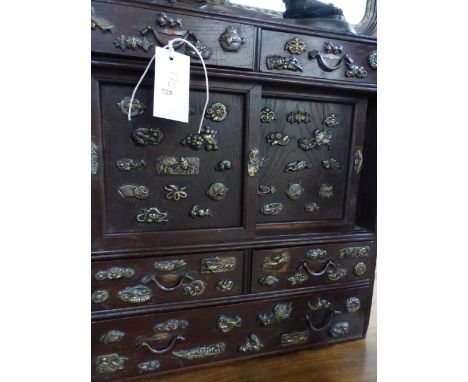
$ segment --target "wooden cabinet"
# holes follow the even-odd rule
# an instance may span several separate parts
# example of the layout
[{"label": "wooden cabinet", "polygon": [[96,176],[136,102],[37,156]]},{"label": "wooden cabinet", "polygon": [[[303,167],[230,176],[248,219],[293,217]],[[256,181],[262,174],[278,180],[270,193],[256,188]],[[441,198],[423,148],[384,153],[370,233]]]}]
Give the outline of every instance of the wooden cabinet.
[{"label": "wooden cabinet", "polygon": [[[119,380],[209,364],[217,362],[364,337],[367,328],[376,259],[374,227],[375,170],[365,157],[375,157],[375,123],[366,116],[375,114],[375,72],[365,60],[376,47],[375,39],[307,30],[302,27],[286,31],[278,20],[254,17],[254,13],[228,7],[209,7],[194,1],[171,3],[160,0],[135,2],[104,0],[92,2],[92,172],[92,366],[93,380]],[[191,63],[189,123],[184,123],[152,117],[153,68],[135,95],[131,122],[127,118],[130,96],[156,46],[164,45],[171,36],[183,36],[198,45],[207,62],[210,88],[209,111],[202,116],[205,101],[204,74],[196,57]],[[327,42],[342,46],[342,55],[348,54],[368,72],[363,78],[346,76],[346,61],[333,71],[324,71],[316,58],[309,61],[308,51],[322,48]],[[286,68],[270,70],[265,64],[271,55],[293,56],[305,63],[302,72]],[[296,36],[308,48],[296,55],[288,51],[285,45]],[[176,51],[190,55],[191,51],[182,44]],[[197,135],[200,118],[204,118],[202,132]]]}]

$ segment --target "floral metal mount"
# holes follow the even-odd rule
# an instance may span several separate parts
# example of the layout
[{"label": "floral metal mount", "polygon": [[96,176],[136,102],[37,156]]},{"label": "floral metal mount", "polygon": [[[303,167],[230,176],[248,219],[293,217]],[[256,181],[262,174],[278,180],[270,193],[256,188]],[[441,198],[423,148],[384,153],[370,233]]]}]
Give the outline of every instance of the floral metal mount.
[{"label": "floral metal mount", "polygon": [[275,111],[270,109],[270,108],[267,107],[262,109],[260,117],[261,122],[266,123],[270,123],[277,119],[277,116]]},{"label": "floral metal mount", "polygon": [[272,132],[265,137],[266,141],[270,146],[274,146],[276,145],[281,146],[285,146],[289,143],[290,139],[288,135],[283,135],[283,133],[279,132]]},{"label": "floral metal mount", "polygon": [[324,118],[324,122],[323,122],[327,127],[332,128],[338,127],[340,124],[340,122],[337,116],[333,113]]},{"label": "floral metal mount", "polygon": [[226,119],[229,109],[228,107],[221,103],[218,102],[213,104],[206,110],[206,117],[210,119],[215,122],[220,122]]},{"label": "floral metal mount", "polygon": [[259,323],[265,326],[280,322],[286,320],[290,315],[292,311],[292,303],[280,303],[273,306],[270,312],[266,313],[262,313],[258,315],[258,319]]},{"label": "floral metal mount", "polygon": [[284,57],[276,55],[266,57],[267,66],[268,70],[289,70],[294,72],[298,71],[303,72],[303,65],[301,61],[295,57],[292,56],[288,57]]},{"label": "floral metal mount", "polygon": [[298,124],[303,123],[308,123],[312,121],[312,117],[310,113],[306,112],[296,111],[297,112],[292,112],[288,113],[287,117],[287,121],[291,124],[296,123]]},{"label": "floral metal mount", "polygon": [[162,141],[164,136],[162,132],[159,128],[136,128],[132,133],[132,138],[135,143],[142,146],[159,145]]},{"label": "floral metal mount", "polygon": [[[132,109],[130,114],[132,118],[133,117],[143,114],[143,113],[146,108],[146,107],[142,102],[135,98],[134,97],[132,104]],[[126,116],[128,115],[131,97],[127,96],[117,103],[117,106],[120,111]]]},{"label": "floral metal mount", "polygon": [[208,151],[214,151],[218,150],[218,143],[216,139],[217,131],[209,127],[203,127],[199,133],[189,133],[181,142],[182,146],[187,146],[197,151],[204,147]]},{"label": "floral metal mount", "polygon": [[285,48],[289,53],[298,55],[302,53],[306,50],[306,46],[305,42],[296,37],[293,38],[286,43]]},{"label": "floral metal mount", "polygon": [[313,133],[313,137],[309,139],[305,137],[298,139],[298,145],[302,150],[307,151],[314,149],[319,149],[323,146],[327,146],[328,150],[332,150],[331,146],[331,142],[333,135],[332,133],[324,129],[316,129]]}]

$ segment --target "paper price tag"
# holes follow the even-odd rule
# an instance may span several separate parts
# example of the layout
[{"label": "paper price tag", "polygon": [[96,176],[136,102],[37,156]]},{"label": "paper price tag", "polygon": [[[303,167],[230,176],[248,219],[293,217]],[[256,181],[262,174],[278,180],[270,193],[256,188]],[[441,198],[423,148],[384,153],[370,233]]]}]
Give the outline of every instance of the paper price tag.
[{"label": "paper price tag", "polygon": [[156,46],[154,86],[154,93],[153,116],[188,123],[190,68],[190,57],[186,55],[175,52],[172,53],[172,60],[169,56],[169,49],[164,49]]}]

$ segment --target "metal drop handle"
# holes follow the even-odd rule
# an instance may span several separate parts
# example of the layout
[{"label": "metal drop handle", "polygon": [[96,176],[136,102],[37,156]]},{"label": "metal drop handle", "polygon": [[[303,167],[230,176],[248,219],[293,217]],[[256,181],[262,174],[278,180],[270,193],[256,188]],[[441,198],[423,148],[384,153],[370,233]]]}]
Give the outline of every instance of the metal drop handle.
[{"label": "metal drop handle", "polygon": [[152,274],[142,278],[141,281],[144,284],[148,284],[146,283],[153,282],[159,288],[164,291],[169,292],[176,290],[181,287],[186,279],[190,281],[192,281],[195,279],[187,274],[183,274],[176,284],[173,286],[169,287],[162,284],[157,280],[156,275]]},{"label": "metal drop handle", "polygon": [[308,326],[311,331],[322,331],[327,329],[331,324],[334,317],[339,313],[342,313],[332,310],[328,310],[321,321],[316,325],[314,325],[311,321],[309,316],[307,314],[305,317],[306,322]]},{"label": "metal drop handle", "polygon": [[317,272],[312,272],[309,267],[306,261],[303,262],[302,267],[306,272],[309,276],[321,276],[325,274],[328,271],[333,268],[336,268],[336,264],[331,260],[329,260],[321,271]]},{"label": "metal drop handle", "polygon": [[179,341],[185,341],[185,337],[181,335],[177,334],[178,335],[174,336],[170,343],[166,348],[158,349],[153,348],[147,341],[152,341],[157,339],[155,338],[149,338],[142,340],[138,344],[137,349],[139,349],[145,347],[151,352],[155,354],[163,354],[170,351],[174,347],[176,342]]}]

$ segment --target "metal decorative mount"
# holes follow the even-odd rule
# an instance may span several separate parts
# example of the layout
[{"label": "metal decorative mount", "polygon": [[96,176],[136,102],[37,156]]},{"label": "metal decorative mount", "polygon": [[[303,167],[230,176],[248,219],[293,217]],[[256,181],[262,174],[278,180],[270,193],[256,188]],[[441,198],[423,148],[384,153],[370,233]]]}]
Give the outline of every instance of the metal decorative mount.
[{"label": "metal decorative mount", "polygon": [[215,122],[220,122],[226,119],[229,109],[228,107],[221,103],[213,103],[206,111],[206,117],[211,120]]},{"label": "metal decorative mount", "polygon": [[314,212],[318,211],[320,207],[319,206],[317,203],[313,202],[307,202],[309,203],[305,203],[304,208],[306,212]]},{"label": "metal decorative mount", "polygon": [[340,46],[335,44],[331,42],[326,42],[324,45],[324,50],[326,53],[337,54],[341,54],[343,49],[343,46]]},{"label": "metal decorative mount", "polygon": [[260,285],[265,286],[273,286],[278,284],[279,283],[279,279],[275,276],[271,275],[267,275],[259,279],[259,281]]},{"label": "metal decorative mount", "polygon": [[111,22],[104,18],[96,16],[94,7],[91,7],[91,29],[94,30],[97,28],[101,30],[103,32],[110,31],[108,32],[113,32],[115,28],[113,24],[111,24]]},{"label": "metal decorative mount", "polygon": [[127,49],[135,50],[139,48],[146,52],[152,48],[154,44],[152,43],[145,37],[140,38],[133,35],[128,35],[122,34],[114,40],[114,45],[124,51]]},{"label": "metal decorative mount", "polygon": [[170,272],[176,269],[186,267],[187,264],[185,260],[181,259],[174,259],[176,260],[171,260],[155,261],[154,265],[154,269],[157,271],[164,272]]},{"label": "metal decorative mount", "polygon": [[177,27],[182,28],[182,20],[180,17],[176,18],[172,18],[168,16],[165,12],[161,12],[158,16],[156,23],[160,25],[158,26],[164,27],[168,26],[169,28],[173,28]]},{"label": "metal decorative mount", "polygon": [[288,283],[293,286],[300,285],[302,284],[309,279],[308,275],[303,272],[298,272],[294,274],[287,279]]},{"label": "metal decorative mount", "polygon": [[200,273],[220,273],[227,272],[235,270],[236,266],[236,257],[221,257],[218,256],[214,257],[205,258],[201,260],[201,268]]},{"label": "metal decorative mount", "polygon": [[292,200],[296,200],[300,198],[304,192],[304,187],[299,183],[289,183],[288,189],[286,191],[286,195]]},{"label": "metal decorative mount", "polygon": [[97,290],[93,292],[91,298],[92,296],[92,301],[95,303],[103,303],[107,300],[109,296],[109,292],[105,290]]},{"label": "metal decorative mount", "polygon": [[111,344],[119,342],[125,335],[125,332],[118,330],[109,330],[109,331],[105,333],[101,336],[99,341],[104,344]]},{"label": "metal decorative mount", "polygon": [[310,304],[312,303],[308,302],[308,307],[313,311],[325,310],[331,307],[331,303],[328,300],[317,297],[317,298],[314,304]]},{"label": "metal decorative mount", "polygon": [[230,331],[234,328],[237,327],[241,327],[242,323],[242,318],[236,315],[234,316],[230,316],[222,315],[217,318],[217,324],[218,328],[222,330],[222,332],[226,333]]},{"label": "metal decorative mount", "polygon": [[204,281],[200,280],[193,280],[188,284],[184,284],[183,287],[183,293],[188,295],[192,297],[195,297],[201,295],[205,292],[206,288],[206,284]]},{"label": "metal decorative mount", "polygon": [[260,351],[264,346],[259,338],[254,334],[249,334],[242,344],[239,346],[238,350],[243,353],[255,351]]},{"label": "metal decorative mount", "polygon": [[339,321],[341,322],[337,322],[331,326],[329,333],[331,337],[336,338],[342,337],[348,334],[350,329],[350,325],[349,322],[345,321]]},{"label": "metal decorative mount", "polygon": [[368,57],[368,61],[369,65],[373,70],[377,70],[377,52],[376,50],[372,50]]},{"label": "metal decorative mount", "polygon": [[[188,39],[195,47],[200,53],[203,59],[206,60],[210,58],[212,54],[213,50],[210,48],[206,46],[204,46],[202,42],[192,34],[188,36]],[[193,58],[198,60],[200,59],[198,55],[194,49],[188,45],[186,45],[185,52],[185,54]]]},{"label": "metal decorative mount", "polygon": [[186,191],[187,187],[187,186],[180,187],[176,185],[171,184],[164,187],[164,190],[167,190],[166,199],[177,201],[187,198],[188,195]]},{"label": "metal decorative mount", "polygon": [[283,204],[279,202],[276,202],[272,203],[266,204],[261,207],[261,213],[264,215],[268,215],[270,216],[275,215],[279,215],[281,212],[283,208]]},{"label": "metal decorative mount", "polygon": [[214,356],[221,353],[225,351],[226,346],[223,342],[219,342],[214,344],[204,346],[196,347],[191,349],[172,352],[173,355],[178,358],[190,360],[202,359],[210,356]]},{"label": "metal decorative mount", "polygon": [[211,209],[207,208],[206,209],[202,209],[197,205],[193,205],[192,209],[190,211],[189,216],[191,216],[193,218],[198,218],[211,217],[212,215]]},{"label": "metal decorative mount", "polygon": [[95,175],[98,173],[99,163],[99,159],[98,148],[97,144],[92,141],[91,142],[91,175]]},{"label": "metal decorative mount", "polygon": [[280,132],[275,132],[268,134],[265,138],[267,143],[271,146],[279,145],[280,146],[285,146],[289,143],[290,139],[288,135],[284,135]]},{"label": "metal decorative mount", "polygon": [[163,134],[161,130],[157,128],[136,128],[132,133],[132,138],[136,144],[143,146],[154,145],[158,145],[162,142],[163,138]]},{"label": "metal decorative mount", "polygon": [[127,158],[124,158],[117,160],[116,164],[117,168],[121,171],[130,171],[133,169],[137,169],[143,167],[145,167],[146,164],[144,160],[136,160]]},{"label": "metal decorative mount", "polygon": [[199,175],[200,162],[198,157],[180,157],[180,160],[176,157],[168,156],[161,156],[156,158],[156,172],[161,175]]},{"label": "metal decorative mount", "polygon": [[355,173],[358,174],[360,173],[362,168],[363,158],[362,151],[358,149],[359,150],[356,150],[354,154],[353,167]]},{"label": "metal decorative mount", "polygon": [[358,311],[359,310],[361,305],[360,300],[356,297],[351,297],[347,299],[345,303],[346,311],[350,313],[354,313]]},{"label": "metal decorative mount", "polygon": [[219,38],[220,44],[224,51],[231,52],[237,52],[246,41],[245,37],[241,36],[241,30],[240,26],[228,26],[224,32],[223,32]]},{"label": "metal decorative mount", "polygon": [[313,138],[309,139],[303,137],[298,140],[298,147],[305,151],[308,151],[312,149],[319,149],[323,146],[327,146],[328,150],[332,149],[330,144],[333,134],[327,130],[321,129],[316,129],[313,134]]},{"label": "metal decorative mount", "polygon": [[157,360],[148,360],[150,361],[145,361],[137,364],[137,369],[138,367],[139,372],[144,373],[142,372],[147,372],[157,370],[160,366],[160,362]]},{"label": "metal decorative mount", "polygon": [[326,184],[322,184],[320,187],[319,193],[319,197],[328,199],[333,197],[334,192],[334,188],[332,185]]},{"label": "metal decorative mount", "polygon": [[[135,98],[133,100],[131,113],[129,114],[133,117],[143,114],[143,113],[146,108],[146,107],[142,102]],[[128,115],[131,97],[124,97],[122,100],[117,103],[117,106],[120,111],[126,116]]]},{"label": "metal decorative mount", "polygon": [[340,121],[337,116],[333,113],[325,117],[323,122],[327,127],[331,128],[335,128],[339,126],[340,125]]},{"label": "metal decorative mount", "polygon": [[222,280],[216,283],[216,290],[219,292],[223,293],[231,291],[234,286],[234,282],[231,280]]},{"label": "metal decorative mount", "polygon": [[369,246],[365,246],[363,247],[349,247],[340,249],[340,257],[341,259],[350,258],[360,258],[367,257],[369,256],[370,248]]},{"label": "metal decorative mount", "polygon": [[301,61],[295,57],[292,56],[288,57],[284,57],[277,55],[267,56],[266,61],[268,70],[290,70],[296,72],[298,71],[303,72],[303,65]]},{"label": "metal decorative mount", "polygon": [[277,191],[275,186],[271,185],[258,185],[257,195],[261,196],[265,196],[269,194],[273,194]]},{"label": "metal decorative mount", "polygon": [[287,120],[290,124],[297,123],[297,124],[304,123],[308,123],[312,121],[312,117],[310,113],[306,112],[297,111],[295,112],[289,112],[287,116]]},{"label": "metal decorative mount", "polygon": [[367,77],[367,72],[364,68],[363,66],[360,66],[354,63],[353,59],[348,55],[345,60],[346,67],[348,68],[345,72],[345,76],[348,77],[364,78]]},{"label": "metal decorative mount", "polygon": [[95,279],[99,281],[108,280],[112,280],[124,278],[130,278],[134,276],[135,272],[135,270],[131,268],[116,267],[112,267],[108,269],[96,272],[95,277]]},{"label": "metal decorative mount", "polygon": [[329,280],[335,281],[339,280],[347,274],[347,268],[341,268],[335,264],[332,260],[328,260],[322,270],[314,272],[310,269],[306,261],[302,262],[298,269],[302,269],[306,272],[308,276],[315,277],[321,276],[326,274]]},{"label": "metal decorative mount", "polygon": [[341,166],[338,160],[334,158],[330,158],[327,160],[323,160],[322,163],[323,168],[328,169],[340,169],[341,167]]},{"label": "metal decorative mount", "polygon": [[266,123],[270,123],[277,119],[277,116],[275,111],[270,109],[270,108],[267,107],[262,109],[260,117],[261,122]]},{"label": "metal decorative mount", "polygon": [[166,286],[160,283],[157,278],[155,274],[150,274],[145,276],[141,279],[141,283],[146,284],[153,282],[157,287],[163,291],[167,292],[171,292],[176,290],[182,288],[183,293],[192,296],[196,296],[200,295],[204,293],[206,288],[206,283],[201,280],[194,280],[194,278],[187,274],[183,274],[175,285],[171,286]]},{"label": "metal decorative mount", "polygon": [[[176,37],[180,37],[186,39],[192,37],[196,39],[196,37],[191,35],[191,32],[188,30],[180,30],[182,27],[182,18],[173,18],[169,17],[166,13],[162,12],[157,16],[156,23],[162,29],[156,30],[151,26],[147,26],[141,30],[141,34],[145,35],[150,32],[152,33],[155,39],[158,43],[162,45],[166,45],[170,39]],[[174,49],[180,48],[184,44],[181,40],[181,42],[174,43]]]},{"label": "metal decorative mount", "polygon": [[303,170],[304,169],[308,169],[312,168],[312,162],[304,160],[296,160],[298,161],[293,161],[286,164],[285,167],[284,172],[288,172],[291,171],[291,172]]},{"label": "metal decorative mount", "polygon": [[285,251],[284,253],[272,255],[270,258],[265,260],[262,265],[262,269],[264,270],[279,269],[287,265],[289,261],[289,256]]},{"label": "metal decorative mount", "polygon": [[210,199],[217,201],[223,200],[226,196],[229,190],[224,184],[220,182],[216,182],[216,183],[211,184],[206,192]]},{"label": "metal decorative mount", "polygon": [[223,160],[218,162],[215,168],[215,170],[220,171],[227,171],[232,169],[232,165],[230,161],[228,160]]},{"label": "metal decorative mount", "polygon": [[287,42],[285,46],[285,50],[289,51],[289,53],[298,55],[301,54],[306,51],[306,46],[305,42],[296,37]]},{"label": "metal decorative mount", "polygon": [[186,320],[172,319],[170,319],[163,322],[156,324],[153,328],[154,331],[158,333],[170,333],[175,331],[184,329],[189,326],[189,322]]},{"label": "metal decorative mount", "polygon": [[137,304],[146,302],[150,300],[152,296],[152,292],[151,289],[144,285],[133,285],[135,286],[128,287],[118,292],[118,296],[122,301]]},{"label": "metal decorative mount", "polygon": [[125,368],[124,362],[128,360],[128,357],[119,356],[117,353],[112,353],[110,354],[102,355],[97,357],[96,362],[96,370],[98,374],[110,374],[123,369]]},{"label": "metal decorative mount", "polygon": [[156,207],[149,207],[151,208],[146,208],[141,210],[142,212],[138,214],[137,213],[136,219],[138,222],[145,223],[161,223],[168,222],[168,213],[166,212],[162,212]]},{"label": "metal decorative mount", "polygon": [[290,316],[292,309],[292,303],[281,303],[273,306],[271,312],[258,314],[258,318],[259,322],[264,326],[280,322],[286,320]]},{"label": "metal decorative mount", "polygon": [[140,185],[121,185],[123,186],[119,187],[117,191],[122,198],[134,198],[142,200],[147,199],[149,196],[149,189],[144,186]]},{"label": "metal decorative mount", "polygon": [[269,159],[261,157],[258,148],[254,148],[249,151],[248,158],[248,175],[251,176],[255,176],[259,170],[261,168],[267,165],[269,160]]},{"label": "metal decorative mount", "polygon": [[347,269],[345,268],[340,268],[338,267],[334,269],[330,269],[327,273],[327,276],[329,280],[333,281],[337,281],[347,275]]},{"label": "metal decorative mount", "polygon": [[203,127],[199,133],[190,133],[181,141],[181,145],[189,147],[197,151],[204,147],[208,151],[214,151],[218,150],[218,143],[215,137],[217,135],[217,131],[209,127]]},{"label": "metal decorative mount", "polygon": [[158,337],[140,338],[137,341],[137,349],[147,348],[151,353],[156,354],[163,354],[169,352],[175,345],[177,341],[185,341],[185,337],[179,334],[175,334],[172,338],[168,346],[167,346],[163,348],[155,348],[149,343],[151,342],[159,339]]},{"label": "metal decorative mount", "polygon": [[367,269],[366,263],[360,262],[356,264],[353,269],[354,273],[356,276],[360,276],[364,275]]},{"label": "metal decorative mount", "polygon": [[307,255],[307,258],[314,260],[321,259],[325,258],[328,254],[326,250],[322,250],[318,248],[307,251],[306,257]]},{"label": "metal decorative mount", "polygon": [[281,334],[281,346],[284,347],[298,345],[300,345],[308,343],[310,334],[307,330],[306,331],[287,333]]}]

